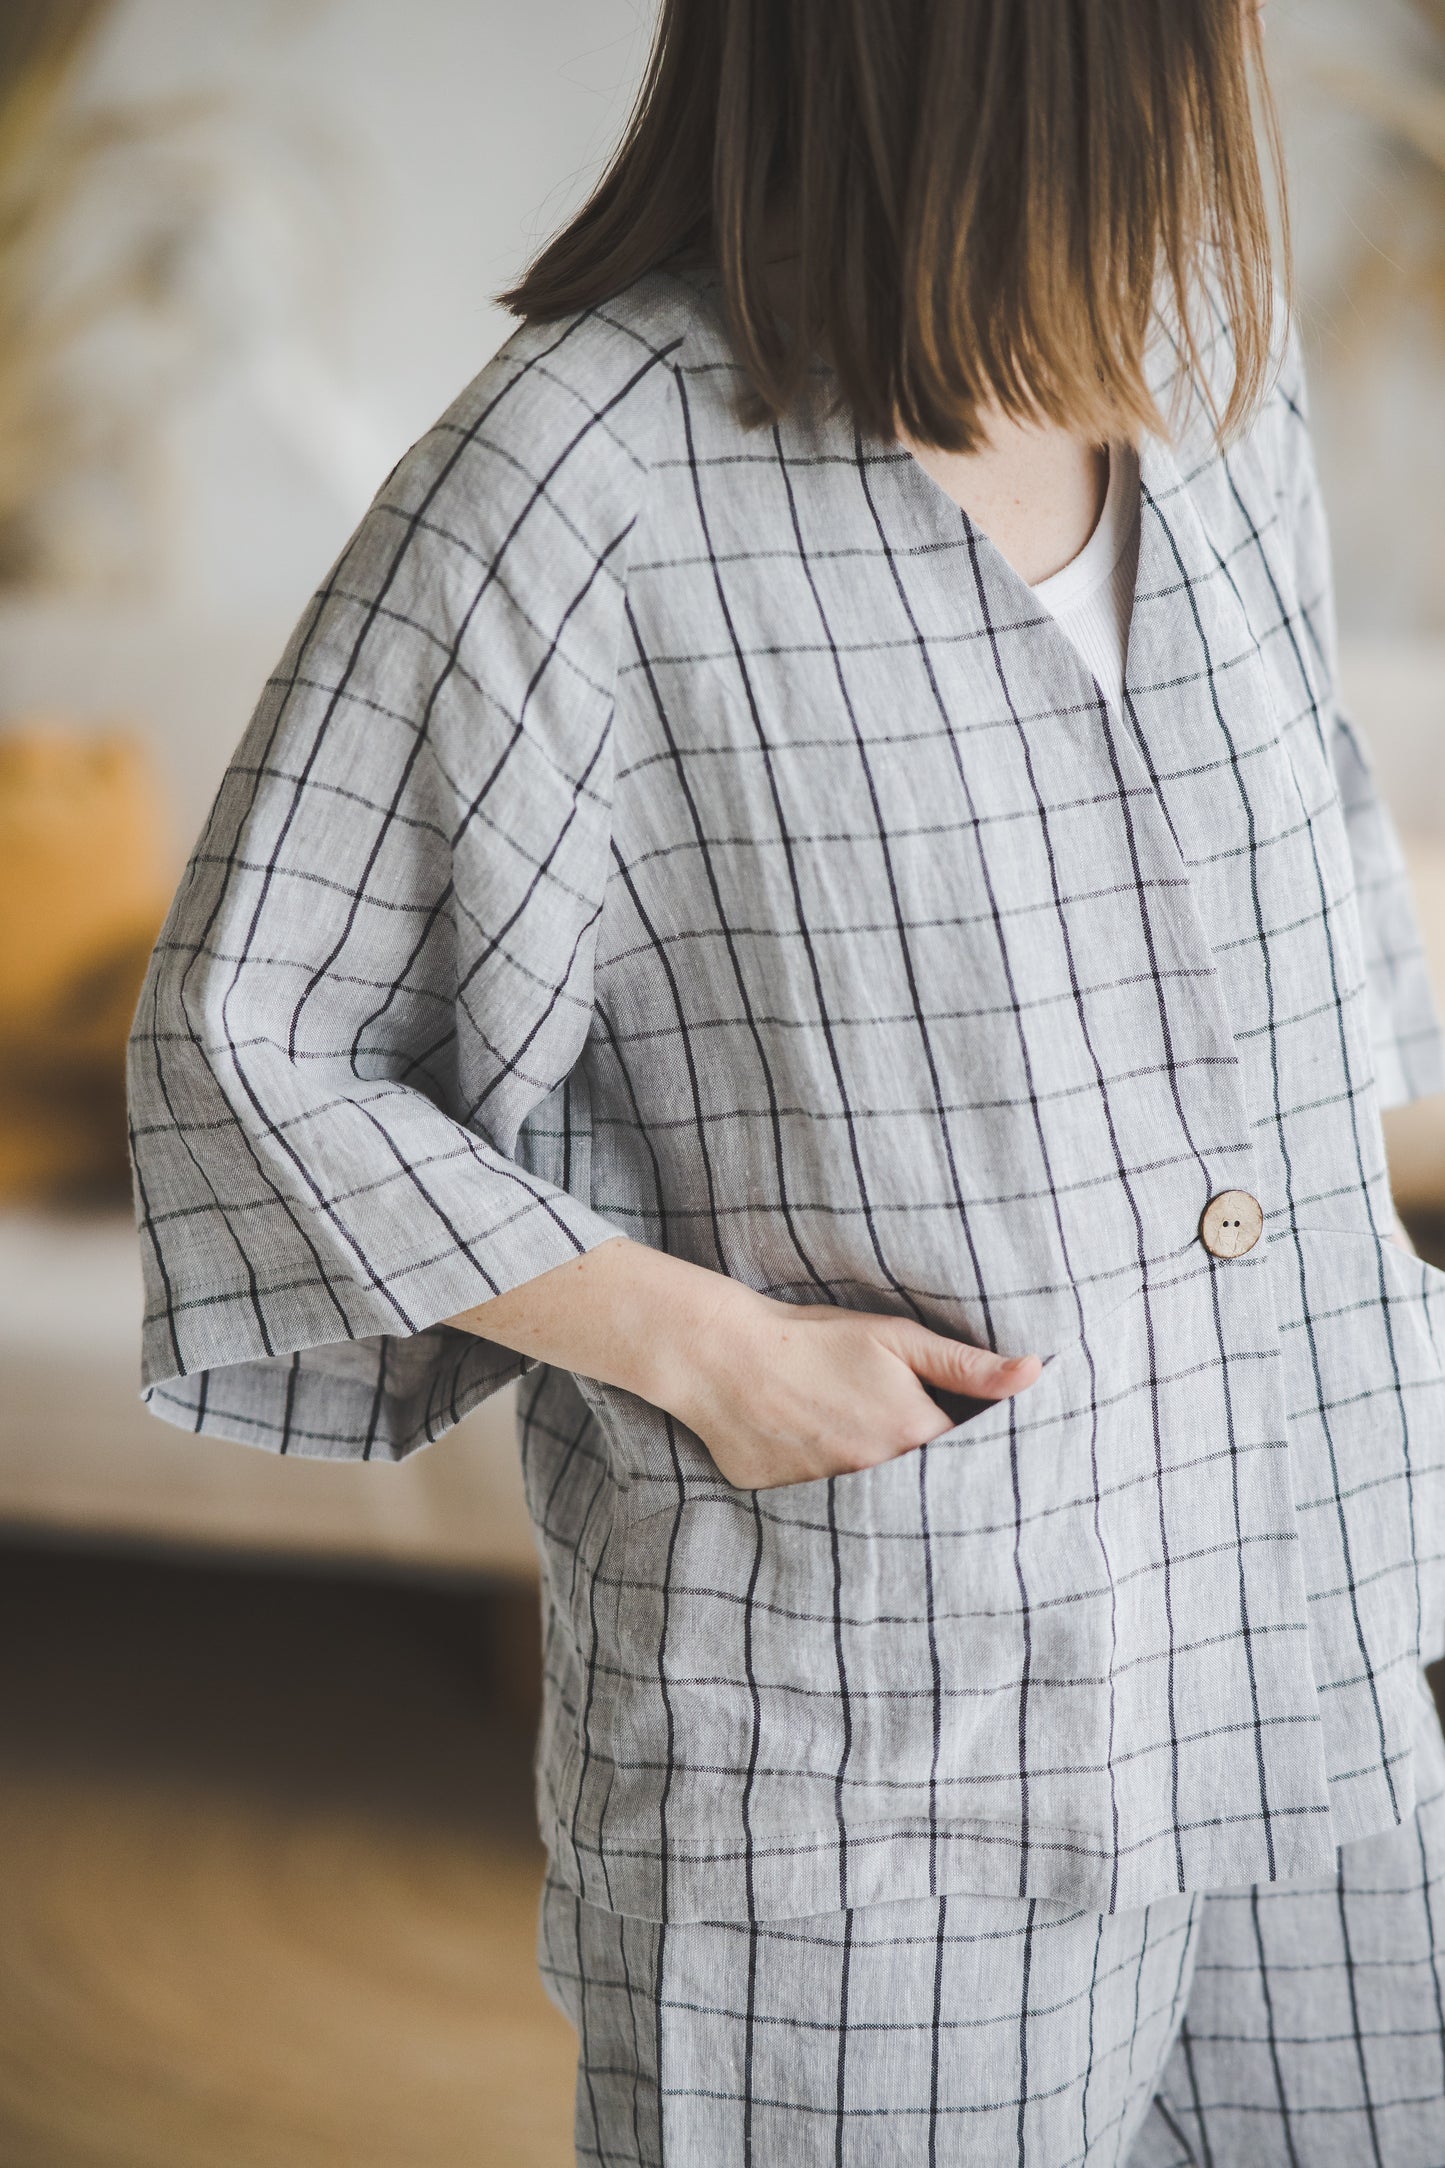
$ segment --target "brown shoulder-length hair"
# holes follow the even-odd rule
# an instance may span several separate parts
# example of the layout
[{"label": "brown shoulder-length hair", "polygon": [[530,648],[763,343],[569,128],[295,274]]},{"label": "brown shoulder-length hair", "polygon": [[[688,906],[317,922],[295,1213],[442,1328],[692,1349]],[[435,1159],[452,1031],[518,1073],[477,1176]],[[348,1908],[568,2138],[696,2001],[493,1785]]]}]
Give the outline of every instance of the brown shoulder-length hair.
[{"label": "brown shoulder-length hair", "polygon": [[796,404],[820,355],[862,429],[961,451],[975,448],[989,407],[1100,437],[1167,426],[1151,391],[1145,351],[1161,307],[1184,347],[1185,377],[1204,378],[1200,350],[1221,319],[1232,345],[1233,377],[1212,403],[1221,436],[1236,433],[1268,383],[1276,301],[1269,189],[1255,124],[1257,104],[1276,184],[1281,170],[1278,135],[1262,67],[1258,0],[663,0],[651,61],[624,137],[589,201],[500,300],[523,318],[548,321],[604,301],[661,264],[707,262],[717,271],[728,329],[748,383],[750,419],[777,418]]}]

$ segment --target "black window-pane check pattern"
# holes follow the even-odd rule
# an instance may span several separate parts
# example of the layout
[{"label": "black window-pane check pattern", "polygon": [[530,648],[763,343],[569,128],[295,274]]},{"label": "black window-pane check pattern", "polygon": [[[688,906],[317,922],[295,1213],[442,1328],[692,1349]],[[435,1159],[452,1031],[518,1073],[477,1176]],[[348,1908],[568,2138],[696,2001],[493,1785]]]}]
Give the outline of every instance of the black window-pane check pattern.
[{"label": "black window-pane check pattern", "polygon": [[788,2163],[799,2168],[871,2168],[881,2162],[988,2164],[988,2168],[1435,2168],[1445,2154],[1445,2051],[1440,1974],[1445,1961],[1445,1847],[1436,1741],[1428,1796],[1404,1826],[1344,1849],[1332,1874],[1319,1880],[1174,1897],[1110,1918],[1048,1903],[952,1895],[791,1920],[654,1924],[591,1907],[554,1876],[545,1895],[539,1953],[550,1992],[578,2029],[577,2156],[591,2168],[659,2168],[665,2161]]},{"label": "black window-pane check pattern", "polygon": [[[1198,414],[1141,451],[1139,565],[1123,706],[1113,709],[1026,585],[908,456],[819,407],[748,432],[706,282],[654,278],[593,315],[519,332],[393,476],[304,619],[233,764],[158,948],[133,1043],[134,1156],[148,1275],[147,1394],[169,1419],[289,1451],[396,1458],[435,1436],[522,1363],[437,1321],[623,1233],[792,1301],[857,1304],[1049,1361],[1037,1386],[885,1468],[753,1496],[722,1483],[698,1439],[634,1397],[541,1368],[523,1377],[523,1451],[550,1599],[541,1807],[557,1869],[590,1903],[656,1918],[770,1918],[962,1891],[1123,1911],[1172,1892],[1317,1873],[1340,1844],[1408,1817],[1416,1795],[1420,1661],[1444,1650],[1445,1282],[1395,1246],[1378,1111],[1445,1075],[1397,843],[1335,695],[1328,559],[1294,352],[1252,434],[1221,457]],[[1267,1240],[1239,1261],[1213,1261],[1196,1234],[1203,1205],[1226,1187],[1262,1200]]]}]

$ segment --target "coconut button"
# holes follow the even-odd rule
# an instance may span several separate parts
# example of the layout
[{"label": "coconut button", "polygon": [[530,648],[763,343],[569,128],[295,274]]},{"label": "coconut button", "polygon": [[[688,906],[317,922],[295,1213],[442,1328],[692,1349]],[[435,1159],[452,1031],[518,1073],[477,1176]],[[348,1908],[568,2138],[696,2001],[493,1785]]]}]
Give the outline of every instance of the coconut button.
[{"label": "coconut button", "polygon": [[1199,1231],[1201,1241],[1212,1256],[1225,1260],[1237,1258],[1252,1250],[1263,1232],[1264,1216],[1260,1203],[1252,1194],[1239,1190],[1229,1190],[1212,1197],[1202,1214]]}]

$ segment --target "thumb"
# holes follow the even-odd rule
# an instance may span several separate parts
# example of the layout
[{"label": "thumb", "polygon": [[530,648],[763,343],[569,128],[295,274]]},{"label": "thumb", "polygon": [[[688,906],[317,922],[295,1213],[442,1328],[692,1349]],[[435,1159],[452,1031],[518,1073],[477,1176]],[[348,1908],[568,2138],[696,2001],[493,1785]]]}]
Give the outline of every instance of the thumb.
[{"label": "thumb", "polygon": [[963,1341],[951,1339],[922,1328],[916,1344],[907,1348],[906,1357],[915,1374],[952,1392],[976,1398],[999,1399],[1012,1395],[1034,1384],[1044,1366],[1037,1355],[1005,1357]]}]

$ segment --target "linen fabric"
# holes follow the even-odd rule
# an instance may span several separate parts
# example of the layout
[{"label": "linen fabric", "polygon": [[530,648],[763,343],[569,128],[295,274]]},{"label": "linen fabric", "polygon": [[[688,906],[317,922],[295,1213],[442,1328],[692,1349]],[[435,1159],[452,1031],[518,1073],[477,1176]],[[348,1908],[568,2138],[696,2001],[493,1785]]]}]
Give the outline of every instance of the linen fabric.
[{"label": "linen fabric", "polygon": [[[1179,423],[1140,447],[1140,546],[1122,713],[998,551],[898,446],[863,438],[826,395],[775,428],[740,425],[737,372],[707,278],[655,274],[603,309],[518,332],[392,476],[303,618],[225,778],[158,945],[132,1041],[133,1149],[148,1291],[144,1389],[155,1412],[189,1427],[306,1455],[402,1457],[519,1373],[526,1481],[542,1554],[549,1630],[538,1796],[556,1871],[591,1904],[656,1919],[777,1918],[963,1891],[1117,1911],[1182,1891],[1324,1874],[1342,1843],[1407,1820],[1415,1804],[1421,1661],[1442,1653],[1443,1279],[1395,1245],[1379,1108],[1445,1077],[1398,846],[1335,688],[1327,551],[1293,348],[1253,432],[1222,455],[1161,334],[1156,378]],[[697,1436],[635,1396],[539,1365],[438,1323],[620,1233],[721,1271],[784,1302],[850,1304],[1047,1362],[1038,1384],[886,1466],[756,1494],[726,1484]],[[1261,1199],[1267,1236],[1241,1260],[1213,1260],[1196,1232],[1207,1200],[1236,1187]]]},{"label": "linen fabric", "polygon": [[1445,2154],[1445,1815],[1437,1792],[1400,1828],[1342,1849],[1334,1873],[1316,1882],[1162,1898],[1141,1911],[1095,1916],[1045,1902],[946,1896],[790,1921],[656,1924],[592,1908],[554,1877],[544,1892],[539,1943],[544,1982],[579,2032],[576,2157],[590,2168],[729,2168],[748,2161],[805,2168],[1297,2168],[1438,2168]]}]

